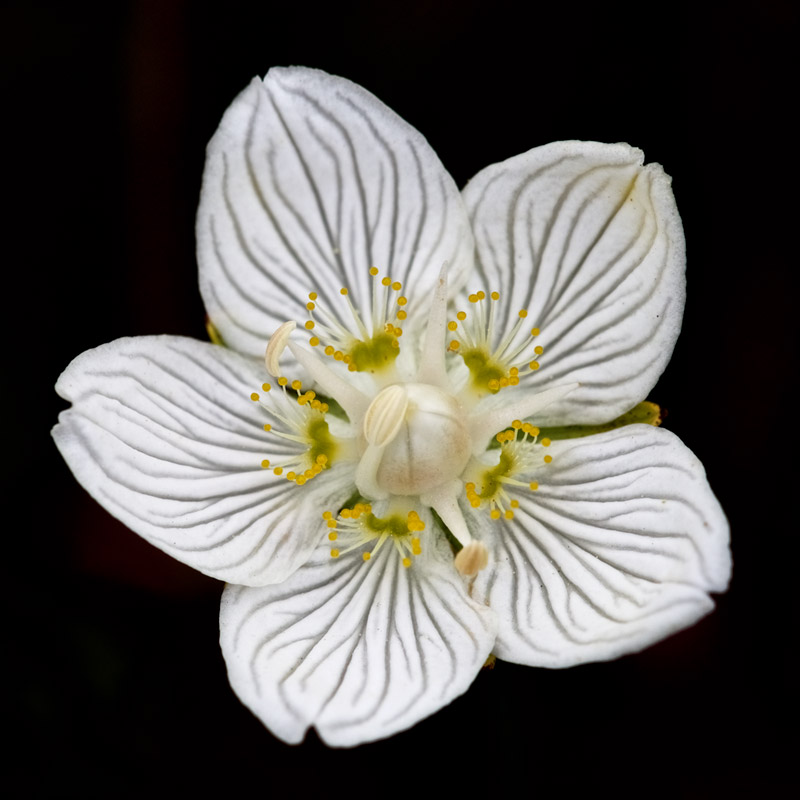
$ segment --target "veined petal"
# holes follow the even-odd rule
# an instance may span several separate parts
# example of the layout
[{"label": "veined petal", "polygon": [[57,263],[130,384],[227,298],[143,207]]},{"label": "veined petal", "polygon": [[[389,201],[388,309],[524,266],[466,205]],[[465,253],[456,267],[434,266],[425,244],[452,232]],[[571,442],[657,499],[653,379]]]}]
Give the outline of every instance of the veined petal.
[{"label": "veined petal", "polygon": [[424,138],[371,94],[351,82],[308,68],[272,69],[263,81],[254,79],[229,108],[209,145],[197,222],[198,255],[201,291],[211,318],[230,347],[254,355],[262,355],[266,338],[286,319],[305,319],[309,292],[316,292],[320,303],[335,311],[341,308],[340,288],[346,287],[354,305],[370,316],[370,266],[402,283],[410,314],[421,323],[442,264],[448,262],[453,293],[463,282],[472,264],[473,244],[466,213],[457,188]]},{"label": "veined petal", "polygon": [[479,261],[476,288],[500,291],[497,313],[499,331],[510,329],[520,310],[527,310],[525,334],[535,327],[540,330],[534,343],[544,348],[540,370],[520,373],[520,386],[538,388],[557,382],[579,382],[581,387],[547,410],[537,424],[572,424],[605,422],[625,412],[645,398],[668,362],[680,329],[684,302],[684,236],[668,178],[658,164],[642,165],[643,153],[625,144],[610,145],[587,142],[560,142],[537,148],[481,171],[465,188],[464,194],[473,224]]},{"label": "veined petal", "polygon": [[253,586],[282,580],[306,560],[320,539],[319,508],[327,505],[336,506],[352,492],[354,470],[347,464],[323,472],[302,488],[260,467],[267,453],[286,456],[294,454],[294,443],[270,440],[264,430],[264,410],[249,397],[265,378],[262,365],[221,347],[174,336],[123,338],[76,357],[59,379],[55,389],[74,405],[62,413],[53,433],[57,446],[80,483],[102,506],[144,538],[177,559],[215,578]]},{"label": "veined petal", "polygon": [[476,579],[473,596],[488,603],[498,615],[499,629],[496,653],[502,659],[535,666],[565,667],[588,661],[606,660],[639,650],[695,622],[714,607],[707,593],[725,590],[731,572],[727,522],[707,482],[700,462],[671,432],[647,426],[636,425],[583,439],[552,442],[552,462],[540,473],[537,491],[517,494],[520,504],[513,519],[494,523],[472,513],[469,519],[490,551],[489,567]]},{"label": "veined petal", "polygon": [[494,640],[494,616],[488,608],[471,600],[452,565],[452,553],[429,548],[406,569],[395,549],[387,543],[365,564],[359,551],[332,559],[328,548],[322,545],[309,561],[283,584],[258,589],[230,586],[223,593],[220,622],[222,648],[233,688],[242,700],[276,736],[290,743],[300,742],[312,724],[328,745],[349,746],[385,737],[407,728],[446,705],[466,690],[490,653]]}]

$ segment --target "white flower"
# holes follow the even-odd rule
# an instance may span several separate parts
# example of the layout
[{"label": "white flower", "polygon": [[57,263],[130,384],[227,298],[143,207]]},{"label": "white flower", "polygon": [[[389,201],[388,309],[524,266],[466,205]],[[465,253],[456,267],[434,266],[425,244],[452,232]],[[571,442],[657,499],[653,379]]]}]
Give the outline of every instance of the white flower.
[{"label": "white flower", "polygon": [[558,439],[544,427],[606,423],[641,403],[663,370],[679,332],[684,299],[684,237],[667,176],[630,146],[566,141],[541,147],[480,172],[461,195],[423,138],[365,90],[320,71],[275,68],[234,100],[210,144],[197,223],[200,284],[211,321],[227,347],[168,336],[118,340],[77,357],[57,382],[57,391],[73,404],[53,431],[56,442],[79,481],[109,511],[159,548],[205,573],[229,582],[222,599],[221,642],[235,692],[279,738],[298,743],[312,724],[331,745],[353,745],[407,728],[465,691],[490,653],[533,666],[562,667],[636,651],[694,622],[713,607],[708,592],[725,590],[730,572],[727,524],[697,460],[673,434],[649,425],[629,425],[588,437]]}]

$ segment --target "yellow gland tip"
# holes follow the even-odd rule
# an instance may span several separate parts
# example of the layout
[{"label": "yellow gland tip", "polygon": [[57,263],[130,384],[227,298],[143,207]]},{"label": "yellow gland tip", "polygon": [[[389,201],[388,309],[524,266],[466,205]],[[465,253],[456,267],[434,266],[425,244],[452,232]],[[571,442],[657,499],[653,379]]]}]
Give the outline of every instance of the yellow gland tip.
[{"label": "yellow gland tip", "polygon": [[258,393],[253,392],[252,394],[251,392],[250,399],[253,401],[257,401],[260,399]]},{"label": "yellow gland tip", "polygon": [[339,550],[335,548],[331,550],[331,557],[334,558],[338,558],[340,554]]},{"label": "yellow gland tip", "polygon": [[410,558],[406,557],[404,557],[402,561],[402,563],[405,568],[409,568],[410,567],[412,562]]},{"label": "yellow gland tip", "polygon": [[318,296],[316,292],[312,292],[308,294],[308,296],[309,300],[314,301],[316,300]]},{"label": "yellow gland tip", "polygon": [[328,535],[328,539],[331,541],[336,541],[338,537],[338,533],[334,532],[336,531],[331,531]]},{"label": "yellow gland tip", "polygon": [[541,330],[537,327],[535,327],[531,329],[531,336],[535,337],[539,335]]},{"label": "yellow gland tip", "polygon": [[549,455],[545,455],[544,458],[544,462],[548,464],[552,462],[553,458],[553,457]]},{"label": "yellow gland tip", "polygon": [[369,552],[365,552],[362,557],[365,562],[370,560],[371,556],[371,553]]}]

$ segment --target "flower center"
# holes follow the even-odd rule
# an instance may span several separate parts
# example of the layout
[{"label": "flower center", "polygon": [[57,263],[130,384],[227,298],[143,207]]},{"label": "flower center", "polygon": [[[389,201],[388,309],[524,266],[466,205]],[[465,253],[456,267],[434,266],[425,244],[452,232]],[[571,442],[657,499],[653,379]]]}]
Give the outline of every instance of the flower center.
[{"label": "flower center", "polygon": [[379,393],[371,403],[364,420],[364,434],[367,444],[357,478],[360,490],[367,496],[420,495],[456,478],[463,472],[471,453],[471,440],[462,408],[453,396],[436,387],[418,383],[392,384]]}]

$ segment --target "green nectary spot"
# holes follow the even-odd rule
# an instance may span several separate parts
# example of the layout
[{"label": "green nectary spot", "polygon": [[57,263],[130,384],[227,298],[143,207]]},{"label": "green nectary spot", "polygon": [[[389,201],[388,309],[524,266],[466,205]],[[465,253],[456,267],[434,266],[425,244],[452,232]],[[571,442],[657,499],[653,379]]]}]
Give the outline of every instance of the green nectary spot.
[{"label": "green nectary spot", "polygon": [[379,371],[392,363],[397,358],[399,351],[396,337],[385,332],[377,335],[365,341],[358,340],[349,351],[351,362],[357,371]]},{"label": "green nectary spot", "polygon": [[640,403],[632,409],[619,417],[607,423],[596,425],[583,425],[542,428],[540,436],[556,440],[576,438],[609,431],[631,424],[646,424],[657,426],[661,424],[662,417],[660,408],[657,404],[647,401]]},{"label": "green nectary spot", "polygon": [[379,518],[370,513],[367,520],[367,527],[376,533],[387,533],[396,537],[403,537],[409,535],[408,520],[398,515],[393,515],[386,518]]},{"label": "green nectary spot", "polygon": [[493,380],[499,380],[506,376],[505,372],[501,367],[491,360],[490,356],[484,350],[478,349],[468,349],[461,352],[462,357],[471,374],[471,379],[475,388],[484,391],[488,390],[489,382]]},{"label": "green nectary spot", "polygon": [[482,485],[479,494],[480,498],[484,500],[491,500],[495,497],[501,487],[500,478],[509,476],[513,469],[513,458],[509,453],[503,450],[497,465],[483,473],[482,480]]},{"label": "green nectary spot", "polygon": [[326,465],[329,467],[334,459],[337,447],[335,438],[330,434],[328,423],[321,415],[318,418],[315,414],[309,422],[306,433],[312,442],[309,453],[312,463],[314,463],[319,455],[323,455],[327,457]]}]

